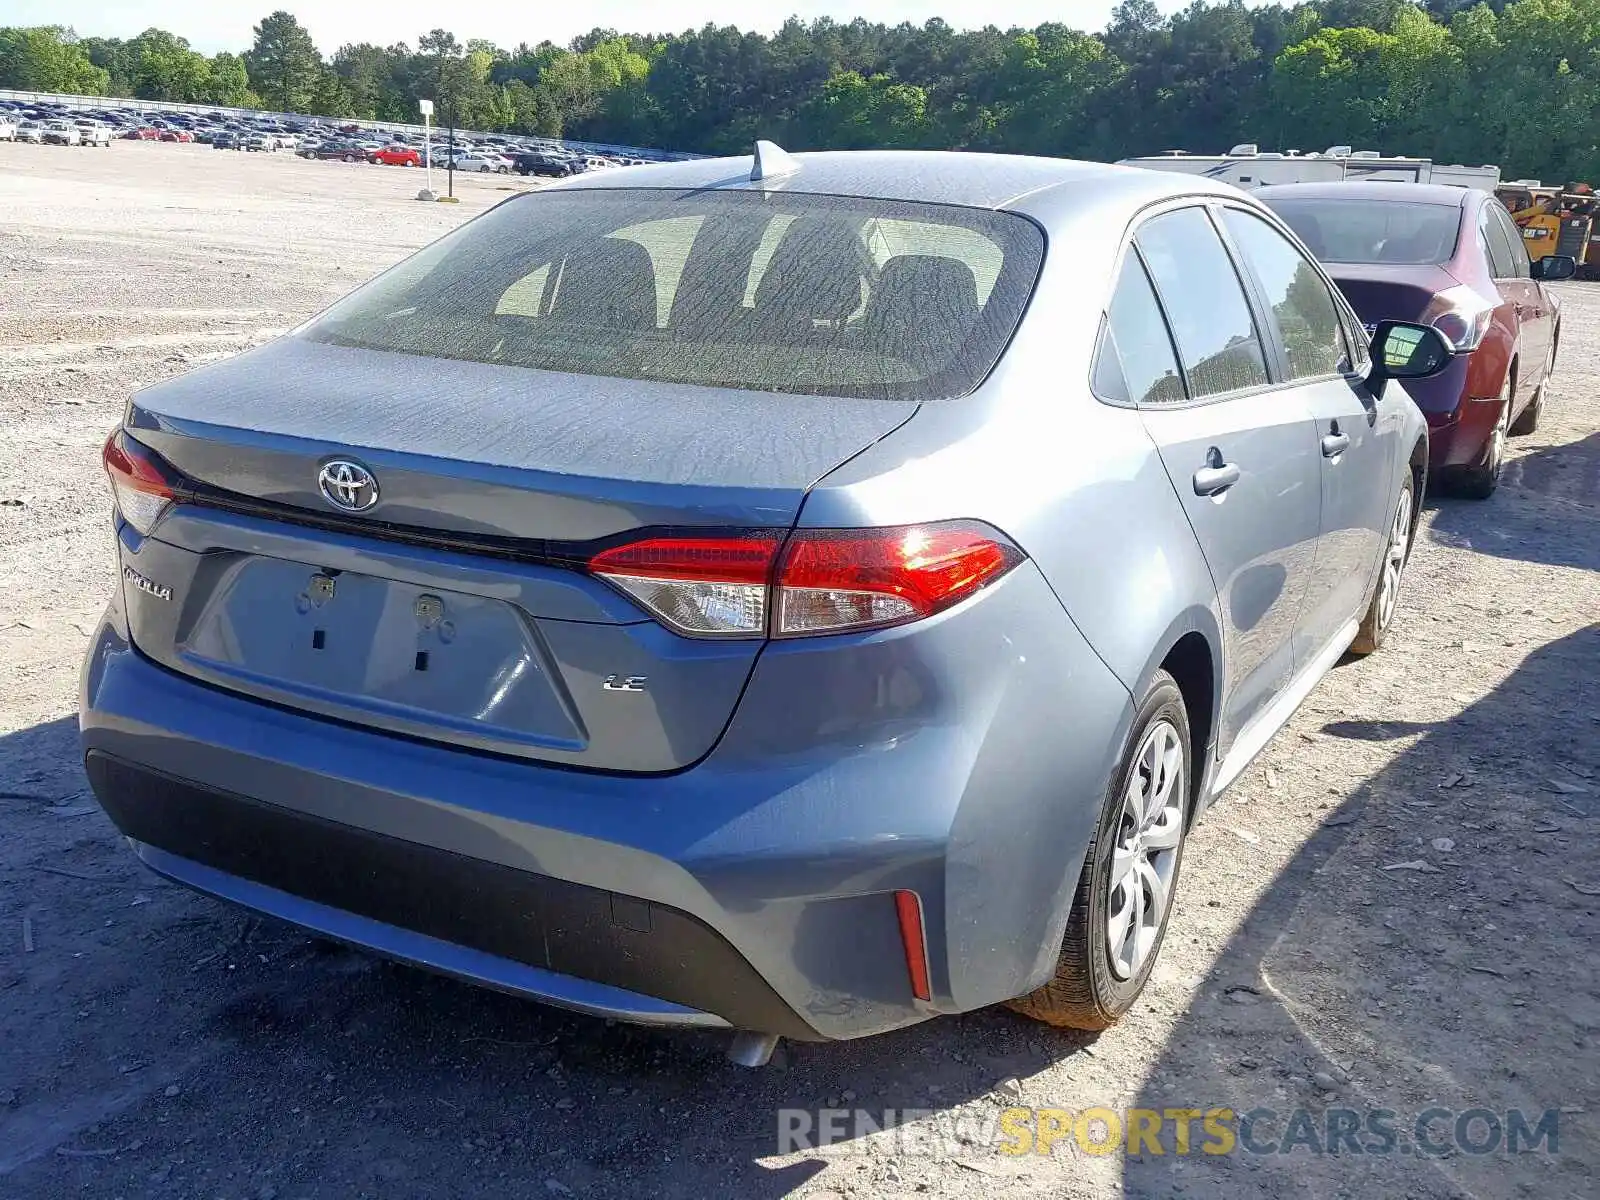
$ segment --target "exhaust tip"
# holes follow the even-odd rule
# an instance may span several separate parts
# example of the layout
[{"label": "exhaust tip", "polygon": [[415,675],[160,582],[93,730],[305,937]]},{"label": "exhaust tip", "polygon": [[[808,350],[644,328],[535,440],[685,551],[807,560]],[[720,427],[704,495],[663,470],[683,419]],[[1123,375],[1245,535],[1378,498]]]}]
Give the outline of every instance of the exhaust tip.
[{"label": "exhaust tip", "polygon": [[727,1054],[728,1060],[739,1066],[750,1068],[764,1067],[769,1063],[779,1042],[779,1035],[740,1030],[735,1032],[729,1045]]}]

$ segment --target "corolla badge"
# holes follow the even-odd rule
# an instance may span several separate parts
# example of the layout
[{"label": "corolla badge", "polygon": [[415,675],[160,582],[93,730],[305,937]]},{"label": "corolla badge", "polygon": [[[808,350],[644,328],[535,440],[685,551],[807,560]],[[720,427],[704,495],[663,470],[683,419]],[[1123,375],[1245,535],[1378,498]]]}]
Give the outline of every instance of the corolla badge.
[{"label": "corolla badge", "polygon": [[349,460],[335,459],[323,464],[318,477],[319,490],[326,500],[336,508],[349,512],[366,511],[377,503],[379,496],[378,484],[372,473],[359,464]]}]

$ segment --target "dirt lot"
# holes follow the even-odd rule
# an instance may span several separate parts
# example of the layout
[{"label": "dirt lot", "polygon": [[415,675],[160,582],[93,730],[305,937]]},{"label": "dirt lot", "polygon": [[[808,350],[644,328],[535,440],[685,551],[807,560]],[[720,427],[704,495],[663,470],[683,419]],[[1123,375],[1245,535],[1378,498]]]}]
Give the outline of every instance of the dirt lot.
[{"label": "dirt lot", "polygon": [[[1154,984],[1134,1016],[1097,1040],[1056,1034],[995,1010],[850,1045],[789,1047],[772,1070],[745,1073],[725,1065],[719,1036],[642,1031],[564,1014],[333,949],[167,884],[139,868],[87,794],[75,745],[75,682],[86,637],[112,583],[108,505],[96,451],[132,389],[276,335],[386,264],[501,197],[505,180],[463,180],[459,207],[414,203],[421,172],[218,153],[199,147],[117,144],[109,152],[0,144],[0,595],[0,1196],[240,1198],[457,1195],[670,1197],[885,1196],[1595,1196],[1600,1104],[1600,924],[1600,285],[1566,285],[1562,364],[1544,430],[1516,441],[1505,487],[1491,502],[1432,501],[1389,649],[1334,671],[1193,838],[1175,927]],[[996,1153],[996,1118],[1013,1106],[1273,1110],[1253,1141],[1293,1152],[1213,1154],[1192,1153],[1092,1154],[1064,1138],[1049,1155]],[[1557,1111],[1558,1140],[1534,1153],[1409,1153],[1414,1116],[1431,1108]],[[855,1136],[823,1152],[777,1153],[778,1108],[923,1109],[916,1136]],[[1324,1134],[1328,1110],[1394,1109],[1401,1137],[1394,1154],[1321,1153],[1287,1134],[1295,1108]]]}]

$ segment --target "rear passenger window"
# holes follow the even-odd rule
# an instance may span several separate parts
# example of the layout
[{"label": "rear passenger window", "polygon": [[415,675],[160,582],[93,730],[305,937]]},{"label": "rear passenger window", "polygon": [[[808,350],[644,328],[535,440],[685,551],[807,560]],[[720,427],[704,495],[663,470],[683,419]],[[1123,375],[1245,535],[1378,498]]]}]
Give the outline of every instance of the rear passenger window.
[{"label": "rear passenger window", "polygon": [[1516,274],[1511,248],[1505,235],[1494,222],[1492,210],[1486,207],[1482,210],[1479,222],[1480,238],[1486,250],[1493,277],[1497,279],[1515,278]]},{"label": "rear passenger window", "polygon": [[1491,209],[1496,224],[1502,231],[1508,241],[1513,273],[1516,277],[1527,278],[1531,276],[1531,267],[1521,232],[1509,216],[1499,205],[1495,205]]},{"label": "rear passenger window", "polygon": [[1236,209],[1224,209],[1223,220],[1243,256],[1259,280],[1275,318],[1286,351],[1290,379],[1312,378],[1341,372],[1345,365],[1345,349],[1338,311],[1325,283],[1306,257],[1270,225],[1256,217]]},{"label": "rear passenger window", "polygon": [[1148,405],[1182,402],[1186,396],[1169,332],[1148,278],[1136,252],[1127,253],[1109,309],[1093,382],[1095,392],[1103,398]]},{"label": "rear passenger window", "polygon": [[1267,374],[1259,336],[1234,265],[1204,210],[1189,207],[1157,217],[1143,225],[1135,236],[1170,322],[1192,397],[1199,398],[1266,384]]}]

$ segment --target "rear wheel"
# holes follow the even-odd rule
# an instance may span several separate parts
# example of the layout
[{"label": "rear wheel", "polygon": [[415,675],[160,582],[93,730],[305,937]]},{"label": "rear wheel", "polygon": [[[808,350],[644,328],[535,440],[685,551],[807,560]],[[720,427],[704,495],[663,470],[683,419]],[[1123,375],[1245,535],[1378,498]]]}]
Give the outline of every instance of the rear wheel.
[{"label": "rear wheel", "polygon": [[1082,869],[1054,978],[1033,992],[1008,1002],[1017,1012],[1055,1026],[1099,1031],[1115,1023],[1138,998],[1155,964],[1171,914],[1187,829],[1191,760],[1189,724],[1182,696],[1172,677],[1162,670],[1157,674],[1140,705],[1125,752],[1106,797],[1097,829]]},{"label": "rear wheel", "polygon": [[1541,419],[1548,382],[1539,385],[1528,405],[1509,428],[1508,433],[1513,436],[1523,436],[1536,432]]},{"label": "rear wheel", "polygon": [[1463,469],[1456,478],[1458,492],[1465,497],[1476,499],[1488,499],[1497,488],[1503,471],[1512,392],[1509,378],[1500,400],[1494,424],[1488,437],[1481,462],[1474,466]]},{"label": "rear wheel", "polygon": [[1366,655],[1382,647],[1396,610],[1404,570],[1408,560],[1412,534],[1413,498],[1413,485],[1409,475],[1402,485],[1385,543],[1378,581],[1371,604],[1350,647],[1352,653]]}]

